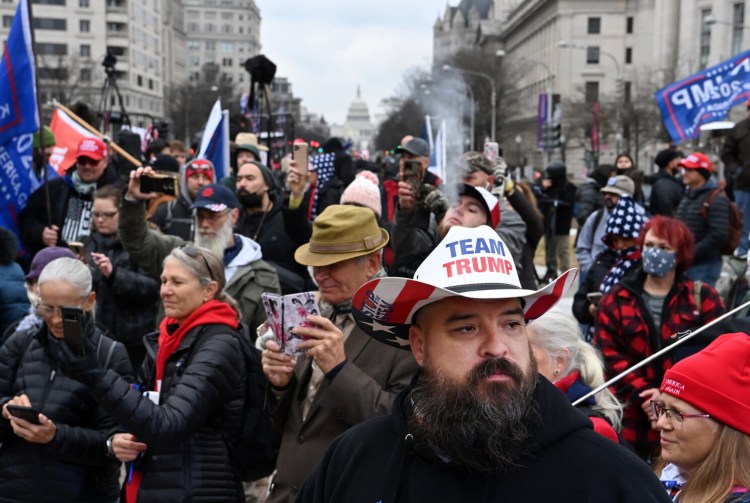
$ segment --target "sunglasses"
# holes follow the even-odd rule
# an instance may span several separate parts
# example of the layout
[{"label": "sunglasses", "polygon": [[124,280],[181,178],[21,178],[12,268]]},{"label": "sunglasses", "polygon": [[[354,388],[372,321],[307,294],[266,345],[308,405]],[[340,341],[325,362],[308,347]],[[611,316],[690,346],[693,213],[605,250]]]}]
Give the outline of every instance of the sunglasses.
[{"label": "sunglasses", "polygon": [[195,246],[191,245],[185,245],[179,248],[188,256],[196,260],[198,257],[202,258],[208,272],[211,280],[215,281],[211,268],[205,256],[199,248]]}]

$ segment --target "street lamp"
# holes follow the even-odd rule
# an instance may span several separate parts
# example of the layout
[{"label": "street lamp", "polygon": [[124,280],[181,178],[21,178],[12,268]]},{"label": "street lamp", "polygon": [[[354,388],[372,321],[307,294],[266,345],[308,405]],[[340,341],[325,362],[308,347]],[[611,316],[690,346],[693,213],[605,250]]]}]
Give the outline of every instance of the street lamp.
[{"label": "street lamp", "polygon": [[[621,128],[621,113],[620,108],[622,104],[622,89],[623,85],[621,69],[620,65],[616,57],[611,53],[600,48],[599,49],[600,54],[609,57],[615,66],[616,72],[616,90],[617,100],[616,113],[617,133],[622,139]],[[586,47],[562,39],[559,43],[559,48],[570,48],[586,50]],[[619,151],[619,145],[617,147]]]},{"label": "street lamp", "polygon": [[480,77],[485,79],[489,82],[491,89],[491,137],[494,142],[496,135],[496,102],[497,98],[495,82],[488,74],[476,71],[454,68],[447,64],[446,64],[441,68],[445,71],[453,71],[461,73]]},{"label": "street lamp", "polygon": [[[553,95],[553,80],[552,73],[548,65],[541,61],[524,57],[523,55],[520,59],[522,60],[542,67],[546,71],[547,88],[546,92],[547,96],[547,102],[545,123],[548,129],[551,125],[552,117]],[[551,162],[552,152],[552,148],[550,144],[550,138],[546,137],[545,140],[545,148],[547,151],[547,163]]]},{"label": "street lamp", "polygon": [[521,150],[522,138],[520,134],[515,135],[515,142],[517,146],[517,150],[518,164],[519,167],[521,172],[521,178],[523,178],[523,163],[521,154]]}]

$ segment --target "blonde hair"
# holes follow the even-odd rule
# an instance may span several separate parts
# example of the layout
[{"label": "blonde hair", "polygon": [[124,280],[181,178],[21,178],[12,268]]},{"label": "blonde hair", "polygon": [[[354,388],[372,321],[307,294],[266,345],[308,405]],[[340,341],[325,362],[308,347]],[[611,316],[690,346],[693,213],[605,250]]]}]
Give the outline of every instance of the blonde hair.
[{"label": "blonde hair", "polygon": [[[584,341],[577,321],[571,314],[564,312],[558,308],[553,308],[529,325],[529,334],[534,343],[544,348],[550,355],[553,360],[563,356],[567,349],[568,359],[567,367],[561,371],[563,377],[574,370],[578,370],[581,382],[593,389],[605,383],[604,372],[604,365],[599,353],[594,347]],[[605,389],[594,396],[596,404],[591,408],[602,414],[616,431],[620,430],[623,406],[609,390]]]},{"label": "blonde hair", "polygon": [[200,252],[200,256],[193,257],[185,252],[184,246],[173,249],[170,253],[164,260],[171,258],[175,259],[188,269],[199,281],[200,287],[206,287],[214,280],[217,284],[218,288],[214,296],[214,300],[227,303],[237,314],[237,318],[241,320],[241,312],[239,304],[232,296],[225,292],[226,279],[223,262],[217,256],[207,249],[193,245],[186,245],[195,248]]},{"label": "blonde hair", "polygon": [[750,436],[724,424],[720,424],[720,428],[714,446],[704,460],[690,473],[685,486],[681,492],[679,498],[680,503],[723,503],[734,486],[740,486],[750,489]]}]

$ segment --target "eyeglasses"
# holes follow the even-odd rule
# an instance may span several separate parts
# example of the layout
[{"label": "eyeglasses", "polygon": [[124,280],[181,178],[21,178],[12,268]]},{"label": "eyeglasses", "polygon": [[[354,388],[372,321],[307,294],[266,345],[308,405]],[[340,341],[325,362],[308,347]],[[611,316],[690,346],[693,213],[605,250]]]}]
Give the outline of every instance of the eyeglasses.
[{"label": "eyeglasses", "polygon": [[[62,318],[62,311],[61,311],[63,307],[70,307],[68,306],[53,306],[45,304],[40,304],[36,309],[38,314],[44,318],[51,318],[56,314]],[[80,304],[71,307],[78,307],[83,308],[84,301]]]},{"label": "eyeglasses", "polygon": [[655,415],[658,420],[664,413],[671,424],[680,424],[687,418],[711,418],[710,414],[685,414],[676,410],[666,408],[663,404],[652,400],[651,404]]},{"label": "eyeglasses", "polygon": [[99,212],[93,211],[92,215],[94,219],[102,218],[107,219],[112,219],[118,212],[119,211],[107,212]]},{"label": "eyeglasses", "polygon": [[185,254],[194,259],[200,256],[202,258],[208,272],[211,280],[215,281],[211,268],[205,256],[199,248],[195,246],[191,245],[185,245],[180,248]]},{"label": "eyeglasses", "polygon": [[95,165],[99,163],[99,161],[86,157],[81,157],[77,158],[77,163],[81,165]]}]

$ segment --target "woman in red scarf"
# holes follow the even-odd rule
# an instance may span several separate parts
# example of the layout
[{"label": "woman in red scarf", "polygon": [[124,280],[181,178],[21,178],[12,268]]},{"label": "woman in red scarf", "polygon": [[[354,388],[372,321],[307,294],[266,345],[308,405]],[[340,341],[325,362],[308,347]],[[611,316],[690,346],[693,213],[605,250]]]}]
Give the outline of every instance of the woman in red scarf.
[{"label": "woman in red scarf", "polygon": [[161,294],[165,311],[158,335],[145,339],[147,354],[139,378],[141,390],[135,389],[111,372],[107,372],[88,356],[79,359],[66,350],[66,371],[89,386],[92,394],[100,404],[128,432],[115,434],[107,443],[110,455],[130,464],[124,491],[126,502],[171,501],[243,501],[241,482],[232,469],[228,447],[236,439],[242,418],[245,380],[245,368],[237,332],[240,316],[236,302],[224,292],[225,278],[222,261],[206,249],[188,245],[173,250],[165,260],[161,280]]}]

